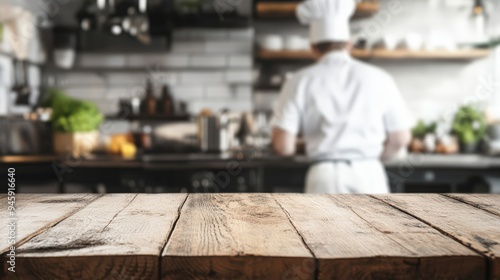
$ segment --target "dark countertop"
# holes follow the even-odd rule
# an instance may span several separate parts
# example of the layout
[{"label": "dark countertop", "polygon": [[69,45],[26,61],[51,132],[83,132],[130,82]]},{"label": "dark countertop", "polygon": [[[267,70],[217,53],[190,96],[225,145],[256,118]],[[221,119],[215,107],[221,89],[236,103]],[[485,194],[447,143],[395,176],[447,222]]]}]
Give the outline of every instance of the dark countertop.
[{"label": "dark countertop", "polygon": [[[283,157],[267,154],[235,155],[229,153],[223,154],[174,154],[152,155],[145,155],[132,159],[127,159],[117,156],[97,155],[76,160],[65,156],[51,155],[7,156],[0,156],[0,164],[18,164],[22,163],[31,164],[56,161],[61,162],[69,162],[82,167],[115,168],[138,168],[143,167],[148,169],[175,168],[183,167],[190,168],[208,167],[219,168],[225,168],[229,164],[237,162],[242,167],[248,168],[265,166],[280,167],[307,166],[309,162],[305,156]],[[405,167],[438,168],[468,168],[479,169],[500,167],[500,157],[494,157],[479,155],[466,155],[462,154],[452,155],[423,155],[411,154],[406,157],[385,162],[384,165],[389,168]]]}]

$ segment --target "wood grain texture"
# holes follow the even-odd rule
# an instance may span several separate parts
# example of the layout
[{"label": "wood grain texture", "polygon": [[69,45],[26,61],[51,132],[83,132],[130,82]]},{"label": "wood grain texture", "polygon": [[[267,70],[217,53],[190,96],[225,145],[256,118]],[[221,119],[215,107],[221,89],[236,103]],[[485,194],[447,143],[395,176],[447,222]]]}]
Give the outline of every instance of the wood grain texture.
[{"label": "wood grain texture", "polygon": [[17,264],[18,270],[12,279],[157,279],[159,275],[159,265],[160,255],[175,221],[178,217],[179,209],[185,200],[187,194],[110,194],[99,198],[85,208],[21,246],[18,251]]},{"label": "wood grain texture", "polygon": [[343,196],[276,194],[276,199],[289,214],[291,220],[318,260],[318,279],[468,279],[485,276],[484,258],[425,224],[375,199],[365,196],[357,196],[349,195]]},{"label": "wood grain texture", "polygon": [[[55,199],[53,195],[45,194],[17,194],[15,206],[16,210],[17,226],[16,245],[17,247],[34,236],[42,232],[86,206],[101,195],[89,194],[71,194],[57,195]],[[7,220],[10,216],[7,210],[7,197],[3,197],[0,201],[2,209],[0,212],[0,220],[3,224],[0,226],[1,232],[6,234],[0,234],[0,254],[5,253],[10,246],[8,243],[7,228]]]},{"label": "wood grain texture", "polygon": [[292,279],[298,275],[305,279],[312,279],[314,275],[314,262],[313,257],[302,241],[280,207],[270,194],[194,194],[189,196],[182,210],[181,215],[164,251],[162,259],[162,279],[281,279],[285,277]]},{"label": "wood grain texture", "polygon": [[450,236],[465,245],[486,256],[489,261],[489,273],[492,279],[500,279],[500,217],[475,207],[451,198],[436,194],[419,195],[414,194],[396,195],[379,195],[373,196],[387,203],[422,220]]},{"label": "wood grain texture", "polygon": [[500,194],[444,194],[444,195],[461,201],[494,214],[500,216]]},{"label": "wood grain texture", "polygon": [[[295,13],[297,6],[300,3],[296,1],[286,2],[281,1],[273,2],[266,1],[264,2],[258,2],[256,5],[256,12],[258,16],[263,17],[271,18],[282,17],[296,17]],[[352,18],[361,18],[368,17],[378,12],[379,8],[379,3],[370,3],[367,2],[363,3],[357,3],[355,13]]]},{"label": "wood grain texture", "polygon": [[[372,59],[395,60],[470,60],[484,58],[490,54],[490,50],[484,50],[480,49],[476,50],[465,50],[447,51],[443,50],[431,51],[392,50],[378,49],[371,50],[363,49],[354,49],[350,52],[352,57],[360,59]],[[314,57],[312,52],[306,50],[300,51],[289,51],[285,50],[281,51],[272,51],[261,49],[257,51],[256,55],[259,59],[264,60],[312,60]]]}]

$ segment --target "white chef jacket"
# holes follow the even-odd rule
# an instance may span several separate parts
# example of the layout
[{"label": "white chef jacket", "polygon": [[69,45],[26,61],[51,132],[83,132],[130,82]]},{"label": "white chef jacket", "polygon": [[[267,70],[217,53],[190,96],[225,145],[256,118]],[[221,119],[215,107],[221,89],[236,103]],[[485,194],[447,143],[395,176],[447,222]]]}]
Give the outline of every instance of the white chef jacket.
[{"label": "white chef jacket", "polygon": [[378,160],[383,150],[383,146],[387,132],[391,132],[408,129],[411,125],[411,120],[404,102],[392,77],[381,69],[352,58],[347,51],[334,51],[327,54],[316,64],[297,73],[285,83],[272,119],[272,126],[279,128],[295,135],[302,132],[306,145],[306,152],[311,161],[347,159],[347,160],[368,159]]}]

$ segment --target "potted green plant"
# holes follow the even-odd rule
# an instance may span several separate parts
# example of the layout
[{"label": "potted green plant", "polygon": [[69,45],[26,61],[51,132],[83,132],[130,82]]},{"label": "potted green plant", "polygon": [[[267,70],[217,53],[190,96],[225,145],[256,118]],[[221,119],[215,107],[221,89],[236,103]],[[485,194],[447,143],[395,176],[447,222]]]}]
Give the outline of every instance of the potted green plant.
[{"label": "potted green plant", "polygon": [[482,140],[485,135],[487,126],[486,125],[486,119],[484,113],[473,107],[474,106],[463,106],[459,108],[454,117],[452,125],[452,132],[459,139],[461,152],[466,153],[473,153],[477,151],[478,144]]},{"label": "potted green plant", "polygon": [[436,121],[429,124],[425,124],[421,119],[417,124],[412,130],[412,140],[410,144],[410,151],[414,153],[429,152],[434,152],[435,148],[436,137],[435,134],[437,125]]},{"label": "potted green plant", "polygon": [[54,133],[54,152],[61,154],[65,154],[69,153],[74,156],[78,157],[86,154],[92,151],[98,144],[98,137],[99,139],[98,129],[103,120],[103,116],[96,105],[92,102],[74,99],[69,97],[63,92],[57,89],[51,89],[47,98],[45,104],[52,108],[51,121]]}]

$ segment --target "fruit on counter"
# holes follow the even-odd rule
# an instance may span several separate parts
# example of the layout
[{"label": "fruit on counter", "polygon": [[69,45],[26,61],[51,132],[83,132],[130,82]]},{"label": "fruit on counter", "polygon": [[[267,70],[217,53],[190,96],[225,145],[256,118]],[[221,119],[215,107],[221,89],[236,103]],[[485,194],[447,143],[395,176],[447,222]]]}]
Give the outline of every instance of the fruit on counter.
[{"label": "fruit on counter", "polygon": [[127,142],[122,144],[121,143],[120,149],[121,155],[125,158],[134,158],[136,155],[137,150],[136,146],[132,143]]},{"label": "fruit on counter", "polygon": [[130,134],[116,134],[111,136],[111,139],[108,148],[108,152],[112,154],[121,155],[128,158],[135,157],[137,150],[137,148],[134,143],[134,139],[132,135]]}]

